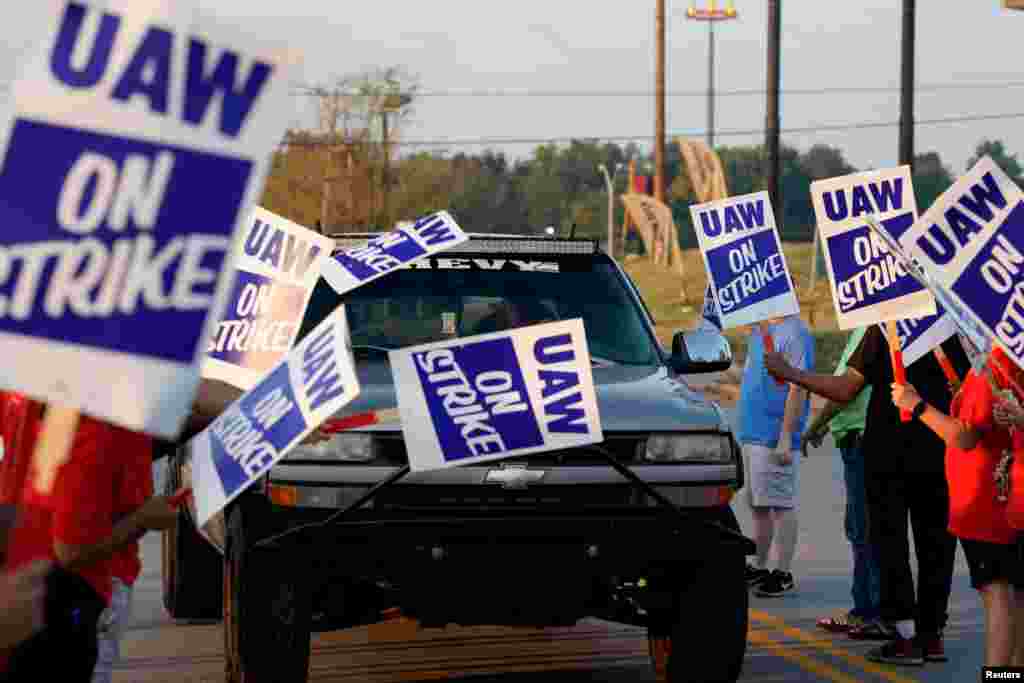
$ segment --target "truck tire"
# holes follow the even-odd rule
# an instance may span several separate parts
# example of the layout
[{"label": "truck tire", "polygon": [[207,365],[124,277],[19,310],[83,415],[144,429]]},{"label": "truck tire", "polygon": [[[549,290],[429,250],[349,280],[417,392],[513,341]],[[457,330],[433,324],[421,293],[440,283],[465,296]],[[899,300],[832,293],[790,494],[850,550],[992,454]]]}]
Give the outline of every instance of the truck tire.
[{"label": "truck tire", "polygon": [[228,511],[228,533],[224,567],[224,640],[228,683],[269,683],[281,681],[304,683],[308,680],[311,628],[311,596],[308,583],[303,576],[304,563],[300,560],[288,562],[288,554],[276,549],[252,547],[253,539],[264,537],[269,529],[270,502],[259,495],[242,495]]},{"label": "truck tire", "polygon": [[[223,569],[223,560],[219,552],[208,543],[195,529],[186,513],[181,511],[174,527],[162,532],[162,581],[163,603],[169,615],[174,619],[189,620],[221,620],[223,602],[221,573]],[[176,458],[168,458],[168,471],[165,479],[164,494],[169,495],[180,487]]]},{"label": "truck tire", "polygon": [[[726,546],[705,561],[695,565],[686,582],[679,591],[668,623],[649,633],[652,660],[660,679],[671,683],[735,683],[741,675],[747,646],[749,594],[745,579],[746,558],[738,548]],[[739,528],[730,510],[725,521],[730,527]],[[659,664],[664,664],[664,669],[658,672]]]}]

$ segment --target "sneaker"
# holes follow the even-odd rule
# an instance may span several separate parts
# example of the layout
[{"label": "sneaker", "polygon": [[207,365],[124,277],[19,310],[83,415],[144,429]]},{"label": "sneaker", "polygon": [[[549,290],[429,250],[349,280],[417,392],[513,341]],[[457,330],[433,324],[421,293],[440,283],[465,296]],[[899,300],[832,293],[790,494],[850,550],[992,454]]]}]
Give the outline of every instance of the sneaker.
[{"label": "sneaker", "polygon": [[763,597],[778,597],[794,589],[795,585],[793,577],[791,573],[774,570],[766,579],[759,584],[756,590],[756,595]]},{"label": "sneaker", "polygon": [[861,626],[849,630],[847,634],[850,639],[857,640],[866,640],[889,641],[898,637],[898,632],[882,622],[877,620],[867,622]]},{"label": "sneaker", "polygon": [[944,650],[944,642],[942,634],[917,634],[916,639],[921,648],[926,661],[937,662],[947,662],[948,658]]},{"label": "sneaker", "polygon": [[832,633],[847,633],[852,630],[864,626],[867,622],[863,618],[848,612],[845,612],[834,616],[819,619],[816,624],[819,628]]},{"label": "sneaker", "polygon": [[870,651],[867,655],[867,659],[875,662],[900,665],[919,666],[923,665],[925,660],[922,648],[914,638],[908,639],[897,636],[895,639]]},{"label": "sneaker", "polygon": [[769,577],[771,573],[768,569],[760,569],[748,564],[746,567],[746,584],[751,587],[756,586],[761,583]]}]

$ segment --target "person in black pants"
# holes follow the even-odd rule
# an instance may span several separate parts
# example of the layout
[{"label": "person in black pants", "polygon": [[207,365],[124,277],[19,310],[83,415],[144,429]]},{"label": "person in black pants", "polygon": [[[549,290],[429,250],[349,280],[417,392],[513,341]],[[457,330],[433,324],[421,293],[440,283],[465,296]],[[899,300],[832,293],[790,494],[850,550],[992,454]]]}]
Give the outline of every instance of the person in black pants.
[{"label": "person in black pants", "polygon": [[[878,559],[881,575],[880,608],[882,623],[881,634],[867,629],[850,632],[851,637],[880,637],[890,641],[869,653],[869,659],[889,663],[919,665],[928,661],[946,661],[942,633],[946,624],[957,540],[948,532],[949,496],[944,467],[945,444],[915,416],[904,423],[890,397],[890,388],[894,381],[889,346],[879,326],[870,328],[849,361],[846,373],[839,376],[808,373],[791,368],[779,354],[766,356],[766,366],[772,374],[839,403],[850,401],[867,385],[873,386],[862,443],[870,541]],[[907,368],[907,380],[930,405],[947,413],[953,396],[945,375],[931,352]],[[942,347],[960,377],[964,376],[970,364],[957,337],[947,340]],[[914,535],[918,574],[916,598],[910,564],[908,521]]]}]

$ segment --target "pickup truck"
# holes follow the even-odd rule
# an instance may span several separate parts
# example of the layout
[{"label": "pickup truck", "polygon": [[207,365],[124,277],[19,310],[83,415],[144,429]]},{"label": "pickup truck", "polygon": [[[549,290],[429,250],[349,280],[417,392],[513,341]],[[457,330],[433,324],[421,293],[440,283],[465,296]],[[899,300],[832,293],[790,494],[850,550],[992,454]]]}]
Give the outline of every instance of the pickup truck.
[{"label": "pickup truck", "polygon": [[[688,376],[723,371],[733,362],[728,341],[713,327],[676,332],[670,350],[659,345],[651,315],[629,276],[591,240],[475,235],[462,245],[406,267],[339,297],[322,279],[316,286],[299,334],[300,338],[340,304],[345,306],[362,391],[339,417],[397,406],[388,350],[552,320],[583,318],[605,440],[602,444],[429,472],[407,473],[408,453],[418,445],[404,439],[400,423],[375,424],[337,434],[324,444],[298,447],[201,530],[192,527],[192,511],[184,509],[177,528],[164,534],[164,602],[173,617],[223,619],[230,682],[307,681],[312,633],[372,624],[397,611],[423,628],[457,625],[565,626],[590,617],[646,627],[655,667],[666,681],[737,681],[743,665],[748,627],[745,557],[753,552],[753,542],[741,535],[729,502],[744,482],[739,448],[723,410],[686,382]],[[185,447],[171,457],[167,489],[190,484],[189,455]],[[339,249],[361,244],[374,235],[347,235],[336,241]]]}]

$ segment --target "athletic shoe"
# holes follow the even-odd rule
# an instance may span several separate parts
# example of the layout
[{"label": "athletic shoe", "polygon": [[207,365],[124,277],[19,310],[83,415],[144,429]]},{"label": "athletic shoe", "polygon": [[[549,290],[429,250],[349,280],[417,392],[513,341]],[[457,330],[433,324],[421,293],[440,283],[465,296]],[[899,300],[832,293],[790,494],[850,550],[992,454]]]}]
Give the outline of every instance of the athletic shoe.
[{"label": "athletic shoe", "polygon": [[850,639],[857,640],[866,640],[889,641],[894,639],[898,636],[898,632],[893,628],[877,620],[867,622],[862,626],[850,629],[847,634]]},{"label": "athletic shoe", "polygon": [[760,569],[748,564],[746,567],[746,584],[751,587],[756,586],[761,583],[769,577],[771,573],[768,569]]},{"label": "athletic shoe", "polygon": [[923,650],[916,640],[904,638],[898,636],[893,640],[870,651],[867,655],[868,659],[875,662],[901,665],[920,666],[924,664],[925,660]]},{"label": "athletic shoe", "polygon": [[938,662],[944,662],[949,660],[944,650],[944,643],[942,633],[937,634],[917,634],[916,639],[922,650],[925,661]]},{"label": "athletic shoe", "polygon": [[796,588],[792,573],[774,570],[769,576],[757,586],[756,595],[763,597],[778,597]]}]

